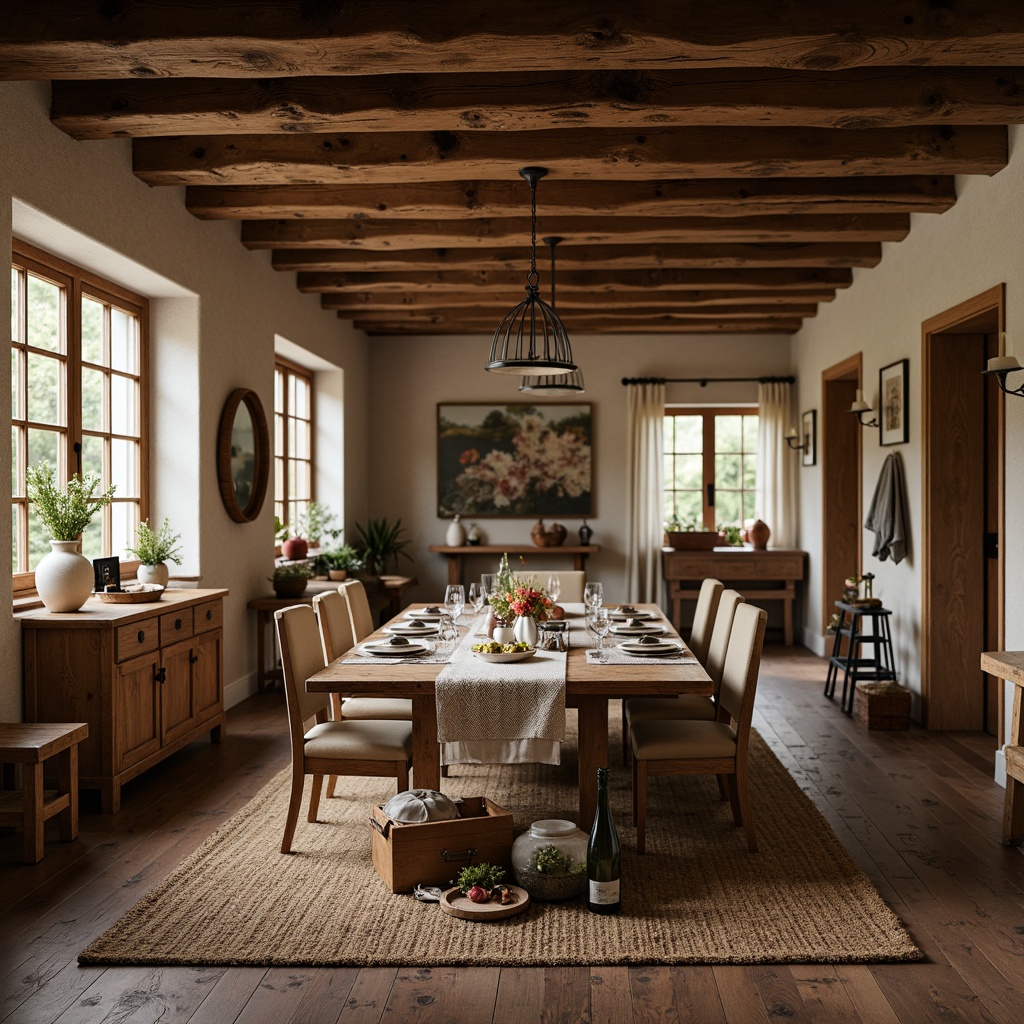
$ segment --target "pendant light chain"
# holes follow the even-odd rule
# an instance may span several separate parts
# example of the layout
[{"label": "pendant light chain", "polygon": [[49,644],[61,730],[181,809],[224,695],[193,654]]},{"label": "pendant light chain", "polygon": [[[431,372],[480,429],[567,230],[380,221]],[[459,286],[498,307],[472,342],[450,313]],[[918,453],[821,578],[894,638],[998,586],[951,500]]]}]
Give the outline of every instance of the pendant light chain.
[{"label": "pendant light chain", "polygon": [[529,280],[535,288],[539,282],[539,276],[537,271],[536,250],[537,219],[536,206],[537,179],[535,177],[530,180],[531,188],[531,268]]}]

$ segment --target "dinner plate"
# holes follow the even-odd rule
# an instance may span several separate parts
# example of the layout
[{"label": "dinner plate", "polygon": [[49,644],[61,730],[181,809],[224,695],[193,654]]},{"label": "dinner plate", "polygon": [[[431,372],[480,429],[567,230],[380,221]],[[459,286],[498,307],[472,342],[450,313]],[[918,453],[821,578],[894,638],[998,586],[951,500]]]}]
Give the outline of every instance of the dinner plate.
[{"label": "dinner plate", "polygon": [[627,612],[620,609],[609,610],[609,617],[615,621],[625,621],[632,618],[637,619],[648,620],[658,618],[657,613],[647,610],[638,610]]},{"label": "dinner plate", "polygon": [[423,655],[430,652],[431,648],[422,642],[413,640],[406,644],[394,645],[389,641],[375,641],[362,644],[357,649],[359,654],[381,657],[407,657]]},{"label": "dinner plate", "polygon": [[442,607],[436,606],[431,606],[430,607],[407,611],[404,618],[411,619],[418,619],[422,621],[438,621],[441,617],[447,613]]},{"label": "dinner plate", "polygon": [[415,626],[408,623],[398,623],[385,627],[384,631],[390,634],[411,637],[432,637],[437,635],[437,628],[436,624],[427,624]]},{"label": "dinner plate", "polygon": [[533,657],[536,653],[536,649],[532,648],[526,651],[504,652],[500,653],[472,652],[474,656],[482,660],[493,663],[510,663],[523,661]]},{"label": "dinner plate", "polygon": [[643,635],[664,634],[668,629],[664,626],[659,624],[653,623],[634,625],[629,625],[626,623],[620,623],[611,627],[611,633],[618,635]]},{"label": "dinner plate", "polygon": [[626,641],[619,644],[618,648],[625,653],[633,656],[644,657],[652,656],[656,657],[676,655],[683,653],[685,649],[680,643],[669,641],[661,641],[656,644],[641,644],[636,641]]}]

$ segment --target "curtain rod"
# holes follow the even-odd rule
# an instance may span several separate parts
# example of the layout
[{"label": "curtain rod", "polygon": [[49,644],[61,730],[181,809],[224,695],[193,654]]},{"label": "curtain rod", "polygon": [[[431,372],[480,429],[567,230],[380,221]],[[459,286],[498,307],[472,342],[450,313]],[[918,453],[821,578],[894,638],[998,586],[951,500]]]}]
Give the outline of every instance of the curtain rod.
[{"label": "curtain rod", "polygon": [[795,376],[762,376],[760,377],[717,377],[683,378],[646,377],[640,378],[622,378],[621,383],[625,386],[637,384],[692,383],[697,383],[703,388],[709,383],[734,382],[779,383],[795,383]]}]

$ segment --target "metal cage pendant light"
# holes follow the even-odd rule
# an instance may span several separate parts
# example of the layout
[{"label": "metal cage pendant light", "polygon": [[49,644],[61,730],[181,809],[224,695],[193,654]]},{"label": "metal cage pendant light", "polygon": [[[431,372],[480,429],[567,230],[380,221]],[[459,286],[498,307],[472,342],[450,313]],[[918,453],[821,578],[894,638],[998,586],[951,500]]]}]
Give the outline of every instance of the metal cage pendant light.
[{"label": "metal cage pendant light", "polygon": [[527,297],[505,315],[495,331],[486,370],[498,373],[525,375],[530,374],[564,375],[578,369],[572,359],[571,346],[566,329],[552,307],[542,300],[539,295],[536,259],[536,190],[538,180],[547,174],[547,168],[525,167],[520,169],[520,175],[529,182],[531,189],[531,267],[526,286]]},{"label": "metal cage pendant light", "polygon": [[[525,376],[519,387],[519,392],[538,393],[544,395],[560,396],[581,394],[585,392],[581,369],[577,368],[567,374],[553,375]],[[555,236],[542,238],[543,243],[550,248],[551,274],[551,309],[555,307],[556,280],[555,275],[555,247],[565,239]]]}]

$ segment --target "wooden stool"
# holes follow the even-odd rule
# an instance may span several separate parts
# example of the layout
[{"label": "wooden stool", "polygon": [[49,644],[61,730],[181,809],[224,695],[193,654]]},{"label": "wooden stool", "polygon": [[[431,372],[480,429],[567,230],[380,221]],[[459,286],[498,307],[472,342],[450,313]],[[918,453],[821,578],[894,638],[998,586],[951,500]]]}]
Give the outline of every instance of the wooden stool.
[{"label": "wooden stool", "polygon": [[[24,826],[24,862],[31,864],[39,862],[44,854],[44,823],[51,817],[59,815],[60,838],[69,842],[78,836],[78,744],[88,736],[88,725],[83,723],[20,723],[16,724],[0,724],[0,764],[23,764],[24,786],[23,792],[0,792],[0,826]],[[57,791],[44,791],[43,774],[44,761],[57,756]]]}]

